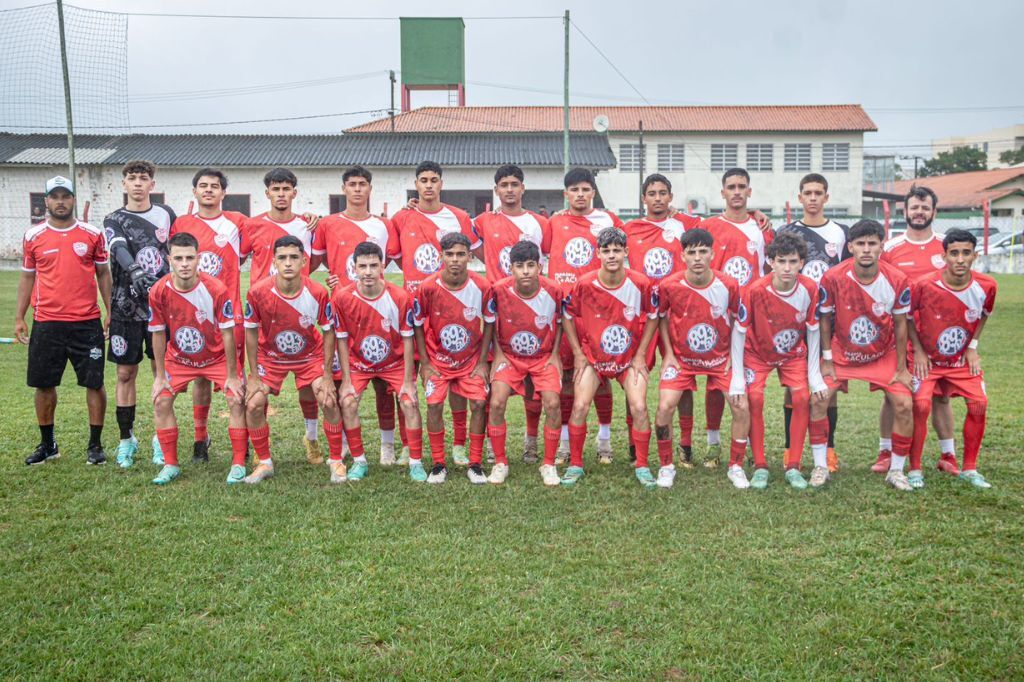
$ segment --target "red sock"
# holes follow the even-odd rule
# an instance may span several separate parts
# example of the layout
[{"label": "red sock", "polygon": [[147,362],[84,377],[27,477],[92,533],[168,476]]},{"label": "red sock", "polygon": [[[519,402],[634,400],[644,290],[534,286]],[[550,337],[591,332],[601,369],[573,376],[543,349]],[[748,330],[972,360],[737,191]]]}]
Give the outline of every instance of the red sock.
[{"label": "red sock", "polygon": [[177,442],[179,431],[177,427],[165,429],[157,429],[156,432],[164,458],[165,464],[174,466],[178,466],[177,446]]},{"label": "red sock", "polygon": [[706,428],[713,431],[720,430],[721,422],[725,405],[725,399],[723,391],[706,391],[705,398]]},{"label": "red sock", "polygon": [[246,454],[248,442],[248,431],[245,427],[239,428],[233,428],[229,427],[228,429],[232,452],[232,465],[245,465]]},{"label": "red sock", "polygon": [[264,424],[263,426],[255,429],[251,428],[248,429],[248,436],[252,443],[257,456],[261,461],[271,459],[269,437],[270,433],[269,424]]},{"label": "red sock", "polygon": [[915,400],[913,404],[913,416],[914,420],[909,460],[909,470],[921,470],[922,466],[923,451],[928,430],[928,417],[931,411],[931,400]]},{"label": "red sock", "polygon": [[750,416],[750,427],[749,431],[750,445],[754,460],[754,468],[767,468],[765,453],[765,427],[763,410],[764,406],[764,392],[748,391],[748,400]]},{"label": "red sock", "polygon": [[542,411],[542,403],[538,400],[526,400],[524,403],[524,409],[526,417],[526,424],[525,433],[527,437],[536,438],[538,435],[539,422]]},{"label": "red sock", "polygon": [[468,410],[453,410],[452,411],[453,437],[453,446],[465,445],[468,431],[467,424],[467,420]]},{"label": "red sock", "polygon": [[363,443],[362,439],[361,426],[351,429],[345,428],[344,430],[345,436],[347,440],[351,455],[354,459],[365,455]]},{"label": "red sock", "polygon": [[210,405],[193,405],[194,425],[195,435],[194,440],[198,442],[203,441],[208,437],[207,423],[210,409]]},{"label": "red sock", "polygon": [[681,446],[688,447],[692,447],[692,433],[694,420],[692,415],[687,416],[679,416],[680,439],[679,442]]},{"label": "red sock", "polygon": [[963,471],[976,470],[977,460],[985,431],[987,402],[967,401],[967,413],[963,428]]},{"label": "red sock", "polygon": [[403,438],[403,442],[408,446],[410,451],[409,456],[411,461],[418,461],[422,459],[422,429],[406,428]]},{"label": "red sock", "polygon": [[627,433],[629,437],[629,445],[634,445],[635,447],[635,442],[633,438],[633,418],[627,406],[626,417]]},{"label": "red sock", "polygon": [[747,440],[732,439],[730,449],[730,466],[737,465],[742,467],[747,447]]},{"label": "red sock", "polygon": [[809,390],[803,389],[791,389],[792,404],[790,408],[792,412],[789,434],[789,452],[790,456],[789,461],[785,463],[785,468],[800,468],[801,461],[808,430],[810,403]]},{"label": "red sock", "polygon": [[587,432],[587,425],[585,422],[580,425],[569,424],[568,428],[569,432],[570,456],[570,465],[576,467],[583,467],[583,453]]},{"label": "red sock", "polygon": [[430,446],[432,458],[435,465],[440,464],[444,465],[446,460],[445,447],[445,431],[442,426],[442,430],[438,432],[432,432],[428,431],[428,438]]},{"label": "red sock", "polygon": [[398,419],[399,436],[402,442],[405,446],[409,445],[405,416],[399,403],[396,410],[397,421]]},{"label": "red sock", "polygon": [[811,421],[809,427],[809,437],[811,446],[820,445],[827,445],[828,440],[829,426],[827,418],[823,418],[815,421]]},{"label": "red sock", "polygon": [[893,442],[892,452],[894,456],[908,457],[912,442],[912,437],[893,433],[892,436],[892,444]]},{"label": "red sock", "polygon": [[563,426],[567,426],[569,422],[574,402],[574,395],[567,395],[563,393],[560,397],[561,422]]},{"label": "red sock", "polygon": [[670,438],[669,440],[657,440],[658,453],[661,466],[670,466],[673,462],[673,444]]},{"label": "red sock", "polygon": [[323,427],[328,444],[329,459],[338,461],[342,460],[343,438],[344,430],[341,422],[332,424],[332,423],[325,421]]},{"label": "red sock", "polygon": [[552,428],[545,426],[544,431],[544,458],[543,463],[546,465],[554,465],[559,444],[560,438],[560,429],[556,428]]},{"label": "red sock", "polygon": [[632,441],[635,446],[636,454],[636,467],[648,467],[649,448],[651,433],[649,429],[645,431],[641,431],[634,429],[630,430]]},{"label": "red sock", "polygon": [[300,408],[304,419],[313,420],[318,419],[318,404],[316,400],[309,401],[300,399],[299,402]]},{"label": "red sock", "polygon": [[611,425],[613,416],[613,395],[609,392],[595,395],[594,402],[598,417],[599,424]]},{"label": "red sock", "polygon": [[495,457],[495,463],[507,465],[506,439],[507,437],[507,427],[505,423],[498,425],[488,425],[487,430],[487,435],[491,442]]},{"label": "red sock", "polygon": [[396,415],[395,402],[391,393],[386,387],[378,391],[375,386],[375,399],[378,418],[378,426],[381,431],[393,431],[395,428]]},{"label": "red sock", "polygon": [[482,462],[485,439],[485,434],[481,433],[482,434],[469,433],[469,459],[470,465],[475,464],[481,464]]}]

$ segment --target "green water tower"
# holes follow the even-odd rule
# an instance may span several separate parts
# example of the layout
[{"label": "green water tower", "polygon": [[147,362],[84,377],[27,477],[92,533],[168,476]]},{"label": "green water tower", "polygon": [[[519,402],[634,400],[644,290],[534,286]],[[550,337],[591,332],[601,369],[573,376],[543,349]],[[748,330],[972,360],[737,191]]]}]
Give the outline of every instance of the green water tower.
[{"label": "green water tower", "polygon": [[448,91],[450,103],[453,95],[457,97],[457,106],[465,107],[465,44],[464,40],[465,26],[462,18],[417,18],[401,17],[400,21],[401,51],[401,108],[404,113],[410,110],[410,95],[413,90]]}]

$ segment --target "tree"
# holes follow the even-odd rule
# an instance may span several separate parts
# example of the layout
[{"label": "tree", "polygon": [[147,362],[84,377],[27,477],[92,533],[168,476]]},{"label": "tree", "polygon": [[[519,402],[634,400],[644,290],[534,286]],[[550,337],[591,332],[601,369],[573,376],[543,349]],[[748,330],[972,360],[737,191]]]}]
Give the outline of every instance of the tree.
[{"label": "tree", "polygon": [[952,151],[938,153],[936,157],[925,162],[919,172],[919,176],[923,177],[936,176],[954,173],[983,170],[987,170],[987,155],[981,150],[966,146],[955,147]]},{"label": "tree", "polygon": [[999,158],[1000,162],[1011,166],[1024,163],[1024,147],[1013,150],[1007,150],[1001,153]]}]

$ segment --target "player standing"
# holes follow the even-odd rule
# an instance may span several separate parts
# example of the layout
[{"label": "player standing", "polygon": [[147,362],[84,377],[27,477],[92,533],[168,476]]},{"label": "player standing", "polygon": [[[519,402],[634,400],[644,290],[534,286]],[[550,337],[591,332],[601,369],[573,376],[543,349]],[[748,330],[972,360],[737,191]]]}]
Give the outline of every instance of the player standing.
[{"label": "player standing", "polygon": [[[111,310],[111,279],[104,234],[97,228],[75,218],[75,190],[71,180],[57,175],[45,183],[46,222],[33,225],[24,235],[22,272],[18,287],[14,330],[15,338],[28,346],[27,385],[35,389],[34,403],[41,440],[34,452],[24,460],[27,465],[41,464],[61,456],[53,433],[58,391],[68,360],[72,363],[79,385],[85,387],[90,429],[86,463],[97,465],[106,461],[101,439],[106,405],[103,350],[104,336],[97,299],[98,291],[109,317]],[[30,337],[24,318],[30,304],[33,308],[33,325]]]}]

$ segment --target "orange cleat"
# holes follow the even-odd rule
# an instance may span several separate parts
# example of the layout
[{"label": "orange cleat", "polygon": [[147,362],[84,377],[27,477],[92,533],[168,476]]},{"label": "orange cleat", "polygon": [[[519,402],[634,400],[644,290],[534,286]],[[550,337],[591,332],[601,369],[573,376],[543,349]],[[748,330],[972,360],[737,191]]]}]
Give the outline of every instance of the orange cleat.
[{"label": "orange cleat", "polygon": [[831,473],[835,473],[839,471],[840,467],[838,456],[833,448],[828,448],[827,453],[827,458],[828,468]]},{"label": "orange cleat", "polygon": [[942,455],[938,461],[937,466],[938,470],[953,476],[959,476],[961,472],[954,455]]},{"label": "orange cleat", "polygon": [[890,467],[891,459],[891,452],[887,450],[883,451],[880,451],[876,463],[872,465],[871,470],[876,473],[880,473],[884,474],[887,473]]}]

